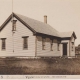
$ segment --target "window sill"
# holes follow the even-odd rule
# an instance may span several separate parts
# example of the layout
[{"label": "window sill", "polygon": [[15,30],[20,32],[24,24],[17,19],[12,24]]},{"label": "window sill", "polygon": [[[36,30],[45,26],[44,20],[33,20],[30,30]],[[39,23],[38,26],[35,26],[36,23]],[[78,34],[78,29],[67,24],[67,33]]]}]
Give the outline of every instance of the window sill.
[{"label": "window sill", "polygon": [[28,48],[23,48],[23,50],[28,50]]},{"label": "window sill", "polygon": [[13,33],[17,32],[15,31],[17,30],[12,30]]},{"label": "window sill", "polygon": [[15,31],[17,30],[13,30],[11,31]]},{"label": "window sill", "polygon": [[6,49],[1,49],[1,51],[6,51]]},{"label": "window sill", "polygon": [[41,49],[44,50],[46,49]]}]

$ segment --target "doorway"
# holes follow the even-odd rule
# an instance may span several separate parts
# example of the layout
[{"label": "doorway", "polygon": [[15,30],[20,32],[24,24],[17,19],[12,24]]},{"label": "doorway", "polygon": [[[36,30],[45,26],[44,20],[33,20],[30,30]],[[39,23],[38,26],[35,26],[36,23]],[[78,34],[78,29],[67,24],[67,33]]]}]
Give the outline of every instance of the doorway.
[{"label": "doorway", "polygon": [[63,56],[67,56],[67,43],[63,43]]}]

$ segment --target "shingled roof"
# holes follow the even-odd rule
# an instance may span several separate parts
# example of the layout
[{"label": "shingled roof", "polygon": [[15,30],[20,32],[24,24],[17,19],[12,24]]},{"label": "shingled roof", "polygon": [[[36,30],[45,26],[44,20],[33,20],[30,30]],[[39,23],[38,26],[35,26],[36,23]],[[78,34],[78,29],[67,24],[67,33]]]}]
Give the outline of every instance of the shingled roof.
[{"label": "shingled roof", "polygon": [[54,36],[60,37],[59,32],[48,24],[35,20],[25,16],[18,14],[13,13],[16,15],[26,23],[33,29],[37,32],[40,33],[49,35]]},{"label": "shingled roof", "polygon": [[74,31],[70,31],[68,32],[60,32],[61,38],[71,37],[73,34],[75,38],[77,38]]},{"label": "shingled roof", "polygon": [[21,21],[26,25],[27,25],[27,27],[34,31],[34,32],[44,34],[54,36],[63,38],[61,37],[70,37],[71,35],[71,33],[67,33],[69,32],[63,34],[63,33],[58,32],[57,30],[50,26],[50,25],[43,22],[38,21],[30,18],[16,13],[12,13],[8,18],[1,26],[0,30],[2,30],[7,23],[12,17],[12,15]]},{"label": "shingled roof", "polygon": [[71,32],[60,32],[61,37],[71,37],[71,36],[73,32],[74,31],[69,31]]}]

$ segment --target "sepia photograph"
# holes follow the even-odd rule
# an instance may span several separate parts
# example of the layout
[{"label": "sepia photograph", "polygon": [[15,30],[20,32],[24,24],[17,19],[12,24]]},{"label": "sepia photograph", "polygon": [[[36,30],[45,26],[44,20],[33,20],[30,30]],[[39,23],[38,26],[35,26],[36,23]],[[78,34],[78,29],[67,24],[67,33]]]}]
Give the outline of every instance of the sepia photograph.
[{"label": "sepia photograph", "polygon": [[80,75],[80,30],[79,32],[80,24],[80,0],[0,0],[0,76],[1,74],[0,78],[1,78],[5,77],[1,75],[10,75],[10,76],[14,75],[18,76],[19,75],[33,75],[35,76],[40,75],[44,76],[45,74],[49,79],[49,76],[53,75],[54,78],[57,74],[58,79],[61,75],[61,77],[66,78],[66,75],[73,75],[71,76],[77,75],[75,76]]}]

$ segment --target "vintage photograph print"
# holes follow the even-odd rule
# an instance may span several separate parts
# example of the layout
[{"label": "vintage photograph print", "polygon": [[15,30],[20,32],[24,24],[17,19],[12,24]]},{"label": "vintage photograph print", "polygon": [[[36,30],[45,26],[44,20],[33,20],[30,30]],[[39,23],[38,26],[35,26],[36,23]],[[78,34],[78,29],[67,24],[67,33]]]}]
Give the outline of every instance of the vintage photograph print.
[{"label": "vintage photograph print", "polygon": [[0,0],[0,75],[80,75],[80,29],[79,31],[80,25],[80,0]]}]

